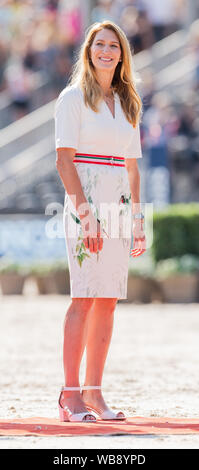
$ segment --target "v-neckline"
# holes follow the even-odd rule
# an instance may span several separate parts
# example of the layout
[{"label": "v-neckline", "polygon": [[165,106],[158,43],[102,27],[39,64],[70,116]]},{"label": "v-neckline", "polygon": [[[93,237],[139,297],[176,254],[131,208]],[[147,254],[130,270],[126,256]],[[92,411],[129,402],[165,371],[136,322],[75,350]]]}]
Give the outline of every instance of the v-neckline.
[{"label": "v-neckline", "polygon": [[104,99],[103,100],[105,107],[109,109],[106,110],[111,114],[112,119],[115,120],[116,118],[116,93],[114,92],[113,91],[114,95],[114,117],[108,105]]}]

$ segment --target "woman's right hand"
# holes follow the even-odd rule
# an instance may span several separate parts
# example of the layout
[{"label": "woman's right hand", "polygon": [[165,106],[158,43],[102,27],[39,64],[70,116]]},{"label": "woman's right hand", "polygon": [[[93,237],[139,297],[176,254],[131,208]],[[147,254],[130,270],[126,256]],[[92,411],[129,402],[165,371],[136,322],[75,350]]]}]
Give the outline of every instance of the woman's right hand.
[{"label": "woman's right hand", "polygon": [[86,248],[90,250],[90,252],[97,253],[97,252],[102,250],[103,244],[103,240],[101,232],[100,223],[94,216],[92,213],[89,213],[89,217],[88,215],[84,223],[84,218],[81,218],[81,223],[83,234],[83,242]]}]

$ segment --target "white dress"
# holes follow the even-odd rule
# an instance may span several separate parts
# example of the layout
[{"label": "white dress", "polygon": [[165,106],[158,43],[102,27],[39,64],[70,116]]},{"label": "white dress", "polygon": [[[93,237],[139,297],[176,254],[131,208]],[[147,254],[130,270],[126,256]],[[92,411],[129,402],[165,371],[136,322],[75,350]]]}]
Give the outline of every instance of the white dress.
[{"label": "white dress", "polygon": [[[96,254],[85,248],[79,215],[76,211],[70,196],[65,192],[63,219],[65,237],[69,269],[71,298],[77,297],[82,298],[110,298],[127,299],[128,266],[131,243],[131,234],[128,224],[132,211],[131,194],[126,167],[102,164],[97,164],[97,156],[104,156],[101,160],[106,162],[106,156],[111,156],[129,158],[142,158],[139,125],[135,128],[128,122],[120,104],[119,94],[115,93],[115,117],[113,117],[110,110],[104,100],[99,104],[99,113],[95,112],[84,104],[83,93],[78,84],[64,88],[58,97],[55,107],[55,143],[56,149],[70,147],[76,149],[76,154],[84,155],[88,162],[74,162],[79,176],[83,191],[95,217],[100,219],[101,227],[105,229],[109,239],[103,235],[103,249]],[[109,216],[106,208],[110,207]],[[105,211],[101,207],[106,207]]]}]

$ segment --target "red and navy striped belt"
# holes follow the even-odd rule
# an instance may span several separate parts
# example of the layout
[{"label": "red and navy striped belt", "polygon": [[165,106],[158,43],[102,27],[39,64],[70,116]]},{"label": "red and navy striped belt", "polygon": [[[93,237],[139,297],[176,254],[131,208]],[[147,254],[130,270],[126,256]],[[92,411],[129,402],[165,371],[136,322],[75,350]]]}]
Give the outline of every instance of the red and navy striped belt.
[{"label": "red and navy striped belt", "polygon": [[103,155],[99,155],[80,153],[76,153],[73,162],[80,162],[97,164],[106,165],[125,167],[125,159],[124,157],[120,157]]}]

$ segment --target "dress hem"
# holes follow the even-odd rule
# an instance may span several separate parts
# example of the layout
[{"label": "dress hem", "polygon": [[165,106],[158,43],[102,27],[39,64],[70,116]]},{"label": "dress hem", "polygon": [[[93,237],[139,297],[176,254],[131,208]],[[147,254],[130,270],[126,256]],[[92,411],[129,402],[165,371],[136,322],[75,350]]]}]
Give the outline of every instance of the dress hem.
[{"label": "dress hem", "polygon": [[124,300],[128,298],[126,297],[121,297],[115,296],[111,295],[113,296],[95,296],[97,297],[89,296],[91,297],[85,296],[70,296],[71,299],[76,298],[94,298],[92,299],[101,298],[117,298],[119,300]]}]

